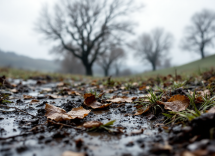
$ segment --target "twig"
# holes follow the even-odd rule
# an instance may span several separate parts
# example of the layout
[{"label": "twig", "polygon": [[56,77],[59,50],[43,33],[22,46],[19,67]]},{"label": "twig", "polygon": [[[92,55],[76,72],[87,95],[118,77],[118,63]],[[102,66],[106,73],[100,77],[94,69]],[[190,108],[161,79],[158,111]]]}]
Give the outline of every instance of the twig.
[{"label": "twig", "polygon": [[12,138],[23,136],[26,136],[33,133],[23,133],[25,134],[21,134],[8,137],[4,138],[0,137],[0,140],[6,140]]},{"label": "twig", "polygon": [[22,112],[36,118],[41,118],[39,117],[38,117],[28,113],[29,112],[26,112],[16,107],[12,107],[1,105],[0,106],[0,107],[13,108]]},{"label": "twig", "polygon": [[32,131],[36,129],[36,128],[46,124],[47,123],[49,122],[47,120],[45,123],[38,125],[34,127],[29,131]]},{"label": "twig", "polygon": [[81,130],[82,129],[78,128],[65,124],[53,121],[54,120],[49,120],[47,121],[53,124],[67,127],[73,128],[77,130]]}]

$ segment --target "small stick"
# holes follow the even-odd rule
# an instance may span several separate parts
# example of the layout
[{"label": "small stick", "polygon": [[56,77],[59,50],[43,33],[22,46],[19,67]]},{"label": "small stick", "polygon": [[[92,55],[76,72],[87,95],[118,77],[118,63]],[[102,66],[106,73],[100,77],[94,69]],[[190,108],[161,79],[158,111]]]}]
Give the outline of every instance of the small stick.
[{"label": "small stick", "polygon": [[0,106],[0,107],[13,108],[22,112],[36,118],[40,118],[38,117],[33,115],[28,113],[29,112],[26,112],[16,107],[12,107],[1,105]]},{"label": "small stick", "polygon": [[77,130],[81,130],[82,129],[78,128],[65,124],[57,122],[50,120],[47,121],[50,122],[50,123],[63,126],[73,128]]},{"label": "small stick", "polygon": [[21,134],[8,137],[4,138],[0,137],[0,140],[6,140],[12,138],[23,136],[28,135],[33,133],[23,133],[25,134]]}]

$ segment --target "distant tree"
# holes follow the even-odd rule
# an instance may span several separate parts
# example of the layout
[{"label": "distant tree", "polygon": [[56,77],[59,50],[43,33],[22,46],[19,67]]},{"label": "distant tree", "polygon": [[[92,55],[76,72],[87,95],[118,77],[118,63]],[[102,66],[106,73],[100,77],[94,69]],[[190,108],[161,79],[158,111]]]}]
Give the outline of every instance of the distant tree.
[{"label": "distant tree", "polygon": [[185,30],[185,34],[183,39],[181,42],[181,48],[185,50],[197,52],[201,54],[201,56],[202,60],[205,56],[205,49],[211,46],[213,46],[213,41],[215,37],[215,12],[213,11],[208,10],[204,10],[195,14],[194,14],[191,20],[191,25],[187,26]]},{"label": "distant tree", "polygon": [[156,70],[156,66],[160,63],[162,63],[159,61],[162,61],[162,57],[166,57],[163,55],[167,55],[167,53],[170,49],[172,47],[173,41],[173,36],[169,33],[165,32],[164,29],[160,28],[157,28],[153,30],[152,29],[151,33],[145,33],[138,38],[136,42],[129,46],[132,48],[136,51],[136,57],[145,59],[149,62],[151,63],[154,72]]},{"label": "distant tree", "polygon": [[110,69],[114,64],[116,62],[120,59],[123,59],[125,55],[124,50],[122,48],[118,48],[114,46],[110,48],[110,50],[102,55],[99,56],[97,62],[102,68],[104,72],[104,76],[109,76],[109,71]]},{"label": "distant tree", "polygon": [[57,3],[51,13],[49,11],[47,7],[44,7],[38,20],[36,24],[36,31],[43,35],[45,39],[51,41],[56,44],[60,44],[66,50],[72,53],[76,57],[81,60],[86,71],[86,75],[93,75],[92,67],[96,60],[99,54],[103,54],[106,50],[106,46],[103,45],[104,41],[111,36],[115,38],[119,41],[124,40],[123,34],[132,32],[132,25],[131,19],[126,19],[127,15],[134,11],[137,11],[136,3],[132,0],[67,0],[59,0],[59,3]]}]

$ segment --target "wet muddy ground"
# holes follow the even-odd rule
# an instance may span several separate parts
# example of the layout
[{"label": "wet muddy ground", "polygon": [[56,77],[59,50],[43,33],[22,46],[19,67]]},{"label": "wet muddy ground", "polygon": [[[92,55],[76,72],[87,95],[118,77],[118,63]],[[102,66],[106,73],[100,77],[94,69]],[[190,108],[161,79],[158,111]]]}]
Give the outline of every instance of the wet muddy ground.
[{"label": "wet muddy ground", "polygon": [[[27,81],[10,79],[9,82],[17,87],[15,90],[2,87],[1,94],[9,95],[9,101],[13,102],[1,104],[0,110],[0,155],[5,156],[15,155],[30,156],[38,156],[42,155],[47,156],[61,156],[66,151],[71,151],[90,156],[125,156],[160,155],[193,156],[191,155],[186,155],[186,151],[193,151],[201,149],[206,146],[212,150],[215,143],[211,140],[206,139],[202,141],[194,138],[188,138],[192,136],[187,136],[187,139],[194,139],[186,142],[186,135],[183,135],[188,131],[192,133],[189,128],[178,125],[174,126],[170,125],[167,126],[162,123],[166,119],[161,113],[155,116],[149,112],[142,115],[134,115],[137,109],[133,103],[114,103],[106,108],[100,109],[93,109],[84,105],[84,98],[80,95],[69,95],[63,92],[69,89],[83,93],[92,90],[97,90],[87,83],[71,82],[69,86],[58,82],[46,82],[30,79]],[[76,119],[68,121],[59,122],[54,122],[47,120],[45,106],[47,103],[63,109],[67,112],[82,105],[85,109],[92,110],[84,119]],[[83,123],[90,121],[98,121],[106,123],[112,120],[117,120],[114,124],[114,128],[120,127],[121,131],[120,133],[116,131],[111,133],[106,131],[90,132],[83,127]],[[148,92],[141,92],[137,89],[129,90],[126,96],[131,97],[137,97],[142,96]],[[124,90],[120,89],[105,94],[104,98],[109,98],[115,95],[122,96]],[[32,99],[25,99],[22,95],[29,95],[35,98],[38,102],[32,102]],[[185,139],[185,143],[173,143],[181,138]],[[215,122],[215,117],[208,117]],[[190,86],[189,89],[195,88],[197,86]],[[203,149],[198,152],[203,152]]]}]

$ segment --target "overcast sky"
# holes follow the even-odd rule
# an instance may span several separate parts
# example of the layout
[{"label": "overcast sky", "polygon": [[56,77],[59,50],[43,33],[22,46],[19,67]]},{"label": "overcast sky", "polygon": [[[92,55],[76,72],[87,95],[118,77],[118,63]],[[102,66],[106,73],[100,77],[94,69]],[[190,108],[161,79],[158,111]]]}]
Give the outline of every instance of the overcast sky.
[{"label": "overcast sky", "polygon": [[[35,58],[53,59],[55,57],[49,54],[50,45],[42,43],[40,38],[33,30],[35,21],[38,17],[42,4],[46,3],[53,4],[55,0],[0,0],[0,49],[4,51],[11,51],[15,52],[19,54],[26,55]],[[137,35],[143,32],[147,32],[156,27],[163,27],[174,35],[174,47],[169,55],[172,59],[172,64],[177,65],[183,64],[200,58],[201,57],[194,53],[182,52],[179,48],[179,42],[183,34],[183,31],[186,25],[190,24],[190,19],[194,13],[201,11],[203,9],[210,9],[215,11],[215,0],[140,0],[145,6],[144,10],[138,14],[134,18],[139,25],[135,29],[136,35]],[[130,57],[127,64],[134,68],[139,66],[144,66],[134,58]],[[210,53],[215,53],[215,50]]]}]

